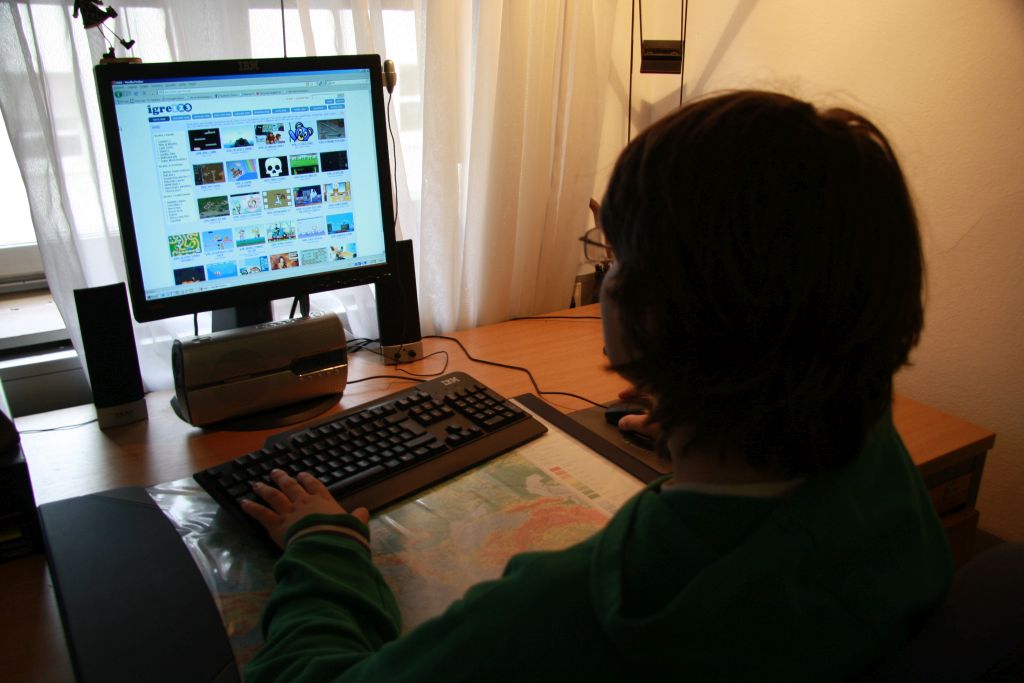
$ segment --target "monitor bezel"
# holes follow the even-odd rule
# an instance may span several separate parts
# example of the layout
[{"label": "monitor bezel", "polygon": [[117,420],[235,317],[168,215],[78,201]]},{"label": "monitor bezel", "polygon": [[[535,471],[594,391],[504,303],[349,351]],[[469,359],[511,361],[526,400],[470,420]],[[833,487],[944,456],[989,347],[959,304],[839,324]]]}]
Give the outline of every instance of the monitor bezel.
[{"label": "monitor bezel", "polygon": [[[97,65],[94,71],[116,207],[133,315],[138,322],[146,322],[206,311],[263,304],[273,300],[373,283],[393,275],[396,254],[390,158],[387,136],[380,55],[338,55],[338,56]],[[380,197],[386,262],[333,272],[309,274],[291,278],[157,299],[146,299],[134,221],[125,170],[112,88],[114,81],[141,79],[173,78],[308,71],[334,71],[347,69],[368,69],[370,77]]]}]

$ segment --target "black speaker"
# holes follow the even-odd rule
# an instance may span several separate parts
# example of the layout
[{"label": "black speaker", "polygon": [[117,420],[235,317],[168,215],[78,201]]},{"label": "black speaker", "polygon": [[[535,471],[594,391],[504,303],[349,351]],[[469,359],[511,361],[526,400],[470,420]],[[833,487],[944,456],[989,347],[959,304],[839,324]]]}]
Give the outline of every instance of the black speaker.
[{"label": "black speaker", "polygon": [[377,314],[381,351],[385,363],[407,362],[419,358],[423,355],[412,241],[402,240],[396,243],[395,271],[392,277],[375,283]]},{"label": "black speaker", "polygon": [[112,285],[74,290],[74,295],[85,355],[85,360],[100,428],[105,428],[145,419],[148,417],[126,290],[123,282]]}]

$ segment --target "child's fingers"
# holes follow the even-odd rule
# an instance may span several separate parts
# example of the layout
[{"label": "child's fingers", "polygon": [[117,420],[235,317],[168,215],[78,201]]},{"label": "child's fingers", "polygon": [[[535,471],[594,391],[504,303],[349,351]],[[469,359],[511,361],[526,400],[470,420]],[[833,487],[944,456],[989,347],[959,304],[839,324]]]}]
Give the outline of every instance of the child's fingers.
[{"label": "child's fingers", "polygon": [[298,476],[299,484],[311,495],[330,498],[333,498],[326,486],[317,478],[308,472],[301,472]]},{"label": "child's fingers", "polygon": [[618,395],[620,400],[624,402],[635,403],[639,403],[648,406],[652,403],[650,395],[640,390],[636,387],[632,385],[620,391]]},{"label": "child's fingers", "polygon": [[648,436],[652,438],[656,436],[659,430],[657,423],[650,423],[648,415],[626,415],[621,418],[618,424],[619,429],[637,432]]},{"label": "child's fingers", "polygon": [[350,513],[358,519],[364,524],[368,524],[369,520],[369,513],[366,507],[361,507],[354,510]]},{"label": "child's fingers", "polygon": [[275,512],[263,505],[246,499],[242,501],[241,507],[244,512],[252,517],[263,526],[268,529],[276,525],[279,517]]},{"label": "child's fingers", "polygon": [[253,489],[258,496],[263,499],[272,510],[283,515],[289,513],[294,507],[291,501],[287,495],[278,489],[259,482],[253,484]]},{"label": "child's fingers", "polygon": [[618,395],[619,399],[625,402],[634,402],[640,395],[636,388],[632,385],[620,391]]},{"label": "child's fingers", "polygon": [[282,470],[278,469],[273,469],[270,474],[276,485],[289,499],[293,501],[297,499],[299,495],[303,492],[303,487],[301,487],[295,479]]}]

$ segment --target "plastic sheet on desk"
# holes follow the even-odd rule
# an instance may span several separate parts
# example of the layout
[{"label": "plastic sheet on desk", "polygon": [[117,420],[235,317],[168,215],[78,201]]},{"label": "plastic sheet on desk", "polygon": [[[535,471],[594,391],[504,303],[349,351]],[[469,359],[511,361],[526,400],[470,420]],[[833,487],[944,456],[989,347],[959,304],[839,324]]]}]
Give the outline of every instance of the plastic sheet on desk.
[{"label": "plastic sheet on desk", "polygon": [[[549,424],[549,432],[541,438],[375,514],[370,523],[373,560],[394,593],[407,630],[440,613],[475,583],[500,577],[509,558],[520,552],[564,549],[598,532],[624,501],[644,485]],[[152,487],[147,491],[179,531],[216,600],[239,667],[244,667],[261,645],[259,621],[263,607],[273,587],[272,568],[276,558],[259,539],[224,512],[191,478]]]},{"label": "plastic sheet on desk", "polygon": [[232,518],[190,477],[152,487],[146,491],[174,525],[197,565],[217,605],[239,667],[244,667],[263,643],[259,626],[263,607],[273,588],[272,568],[276,559],[263,542]]}]

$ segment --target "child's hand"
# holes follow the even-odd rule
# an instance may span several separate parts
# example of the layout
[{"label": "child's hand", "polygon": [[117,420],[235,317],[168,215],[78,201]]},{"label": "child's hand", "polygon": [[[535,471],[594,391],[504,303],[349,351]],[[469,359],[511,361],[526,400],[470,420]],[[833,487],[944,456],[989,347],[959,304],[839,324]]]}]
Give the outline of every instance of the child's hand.
[{"label": "child's hand", "polygon": [[[297,480],[281,470],[276,469],[271,472],[271,476],[277,488],[260,483],[254,484],[254,491],[265,501],[266,505],[246,500],[242,501],[242,509],[265,528],[274,542],[280,547],[284,548],[284,538],[290,527],[308,514],[345,514],[345,510],[331,495],[326,486],[311,474],[303,472],[298,475]],[[358,508],[351,513],[363,523],[368,523],[369,514],[366,508]]]},{"label": "child's hand", "polygon": [[625,402],[642,404],[647,407],[647,414],[639,415],[625,415],[619,420],[618,429],[636,432],[655,440],[660,432],[660,423],[650,422],[650,410],[654,402],[653,398],[648,394],[641,392],[632,386],[619,392],[619,399]]}]

